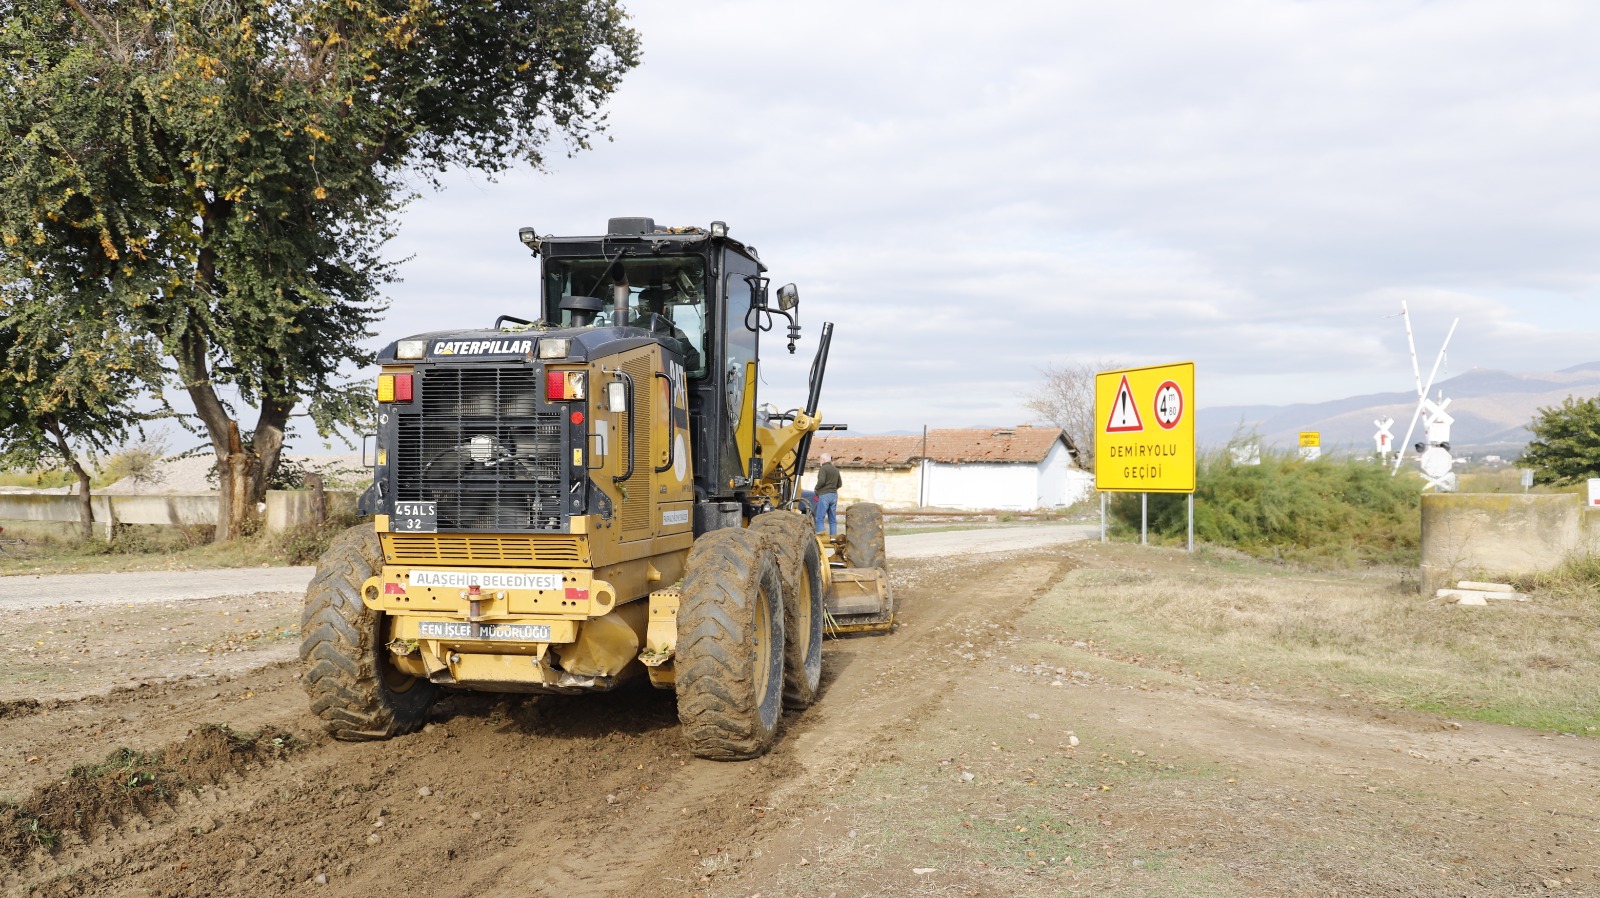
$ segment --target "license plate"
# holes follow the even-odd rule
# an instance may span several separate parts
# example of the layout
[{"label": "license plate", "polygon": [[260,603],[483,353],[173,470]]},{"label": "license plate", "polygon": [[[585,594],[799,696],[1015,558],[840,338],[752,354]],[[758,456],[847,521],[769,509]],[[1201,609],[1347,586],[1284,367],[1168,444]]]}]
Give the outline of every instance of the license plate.
[{"label": "license plate", "polygon": [[397,502],[391,520],[391,531],[409,533],[437,533],[437,502]]},{"label": "license plate", "polygon": [[551,626],[544,624],[488,623],[448,621],[421,621],[419,625],[419,634],[421,638],[505,641],[548,642],[551,636]]}]

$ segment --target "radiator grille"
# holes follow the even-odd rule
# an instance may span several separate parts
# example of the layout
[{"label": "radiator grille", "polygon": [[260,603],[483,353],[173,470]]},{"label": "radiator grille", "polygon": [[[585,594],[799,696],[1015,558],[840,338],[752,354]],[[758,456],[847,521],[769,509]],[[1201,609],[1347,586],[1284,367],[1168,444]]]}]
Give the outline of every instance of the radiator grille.
[{"label": "radiator grille", "polygon": [[476,367],[468,368],[438,368],[419,378],[421,415],[402,415],[397,422],[396,500],[437,502],[439,530],[561,530],[565,478],[561,415],[537,413],[538,382],[534,370],[523,367]]},{"label": "radiator grille", "polygon": [[412,564],[439,563],[470,566],[500,564],[555,565],[589,565],[586,538],[579,536],[527,536],[452,534],[384,534],[385,554],[389,564]]}]

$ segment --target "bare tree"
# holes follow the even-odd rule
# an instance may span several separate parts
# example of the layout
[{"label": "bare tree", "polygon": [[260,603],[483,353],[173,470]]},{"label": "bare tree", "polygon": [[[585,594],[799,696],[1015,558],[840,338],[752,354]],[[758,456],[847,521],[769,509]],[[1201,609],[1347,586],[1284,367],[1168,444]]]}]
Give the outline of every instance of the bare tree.
[{"label": "bare tree", "polygon": [[1098,429],[1095,419],[1095,373],[1122,367],[1119,363],[1102,359],[1089,361],[1070,361],[1048,367],[1042,371],[1044,379],[1038,390],[1029,396],[1026,406],[1063,429],[1077,453],[1078,465],[1087,470],[1093,470],[1095,451],[1095,435]]}]

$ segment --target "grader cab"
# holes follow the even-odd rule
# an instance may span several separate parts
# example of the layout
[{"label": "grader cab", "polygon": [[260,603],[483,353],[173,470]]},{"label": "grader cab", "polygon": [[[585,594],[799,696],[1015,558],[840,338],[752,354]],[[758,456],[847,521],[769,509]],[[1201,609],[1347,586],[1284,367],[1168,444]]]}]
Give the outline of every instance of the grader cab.
[{"label": "grader cab", "polygon": [[637,679],[674,692],[685,736],[693,753],[713,759],[755,758],[771,747],[781,709],[805,709],[819,693],[823,632],[881,631],[893,625],[893,602],[884,574],[882,514],[874,505],[851,505],[841,539],[817,538],[798,491],[807,443],[821,422],[817,408],[832,326],[825,324],[804,408],[765,414],[757,400],[761,337],[784,319],[791,353],[800,334],[795,285],[780,288],[773,304],[760,256],[716,221],[708,228],[660,228],[649,218],[621,218],[599,236],[552,238],[524,228],[520,240],[542,260],[538,317],[502,316],[491,329],[425,334],[393,342],[379,356],[375,479],[361,503],[374,520],[340,535],[322,559],[305,601],[302,652],[313,709],[340,739],[386,738],[418,728],[443,689],[560,693],[605,691]]}]

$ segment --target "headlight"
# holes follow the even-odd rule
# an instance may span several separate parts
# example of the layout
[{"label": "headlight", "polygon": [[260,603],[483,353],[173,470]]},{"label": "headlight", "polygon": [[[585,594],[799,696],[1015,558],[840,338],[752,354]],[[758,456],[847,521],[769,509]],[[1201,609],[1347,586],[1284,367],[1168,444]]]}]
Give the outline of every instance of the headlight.
[{"label": "headlight", "polygon": [[486,435],[481,435],[471,438],[468,447],[468,452],[473,461],[482,464],[486,464],[497,457],[499,447],[495,439]]},{"label": "headlight", "polygon": [[412,360],[421,359],[426,355],[427,340],[402,340],[397,342],[396,358]]},{"label": "headlight", "polygon": [[540,340],[538,346],[538,358],[543,359],[564,359],[568,357],[570,345],[570,338],[546,338]]}]

